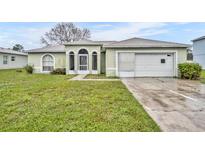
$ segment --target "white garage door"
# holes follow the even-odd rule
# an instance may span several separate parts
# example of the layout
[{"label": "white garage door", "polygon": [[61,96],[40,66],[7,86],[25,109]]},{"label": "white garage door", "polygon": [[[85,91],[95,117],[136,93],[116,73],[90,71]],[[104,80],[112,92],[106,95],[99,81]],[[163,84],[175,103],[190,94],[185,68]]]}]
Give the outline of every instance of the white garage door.
[{"label": "white garage door", "polygon": [[172,53],[139,53],[141,54],[135,53],[119,53],[118,64],[118,75],[121,77],[135,77],[133,76],[140,77],[173,77],[174,75],[174,54]]},{"label": "white garage door", "polygon": [[160,53],[161,54],[136,54],[135,59],[135,76],[140,77],[140,76],[157,77],[170,77],[174,76],[174,58],[173,54],[167,54],[169,53],[164,54]]}]

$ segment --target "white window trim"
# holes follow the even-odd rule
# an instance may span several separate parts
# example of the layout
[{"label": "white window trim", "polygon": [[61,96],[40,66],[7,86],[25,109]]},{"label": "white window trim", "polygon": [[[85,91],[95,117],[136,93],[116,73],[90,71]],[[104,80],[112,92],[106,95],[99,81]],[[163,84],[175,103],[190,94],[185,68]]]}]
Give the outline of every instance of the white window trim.
[{"label": "white window trim", "polygon": [[[11,62],[15,62],[16,61],[16,57],[17,56],[13,55],[11,57]],[[12,57],[14,57],[14,61],[12,61]]]},{"label": "white window trim", "polygon": [[[93,51],[92,54],[92,74],[97,74],[98,68],[98,53],[95,51]],[[97,65],[97,69],[95,70],[93,70],[93,55],[96,55],[97,57],[97,63],[96,61]],[[94,53],[96,54],[93,54]]]},{"label": "white window trim", "polygon": [[[3,55],[3,62],[2,60],[3,65],[4,65],[8,65],[9,63],[8,64],[9,60],[9,56],[7,55]],[[4,63],[4,57],[7,57],[7,63],[5,64]]]},{"label": "white window trim", "polygon": [[[70,51],[68,53],[68,62],[69,66],[68,64],[69,68],[68,67],[69,74],[74,74],[76,69],[75,66],[75,56],[76,56],[74,51]],[[70,70],[70,55],[73,55],[74,57],[74,70]],[[73,54],[70,53],[72,52]]]},{"label": "white window trim", "polygon": [[43,64],[42,60],[43,62],[43,57],[47,55],[53,56],[52,57],[54,61],[54,70],[55,68],[55,58],[52,54],[48,53],[45,54],[44,53],[41,57],[41,73],[50,73],[50,71],[43,71]]}]

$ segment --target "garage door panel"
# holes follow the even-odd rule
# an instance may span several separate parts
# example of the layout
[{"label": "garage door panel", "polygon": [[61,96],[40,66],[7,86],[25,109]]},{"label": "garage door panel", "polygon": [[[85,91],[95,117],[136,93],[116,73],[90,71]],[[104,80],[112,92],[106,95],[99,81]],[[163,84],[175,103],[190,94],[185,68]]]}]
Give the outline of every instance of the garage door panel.
[{"label": "garage door panel", "polygon": [[119,53],[118,62],[118,75],[122,77],[135,77],[133,76],[140,77],[173,77],[174,75],[174,54],[172,53]]},{"label": "garage door panel", "polygon": [[135,53],[119,53],[118,66],[119,66],[118,69],[119,70],[118,75],[121,77],[134,77],[135,71]]},{"label": "garage door panel", "polygon": [[[173,54],[161,53],[159,54],[136,54],[136,59],[135,63],[136,67],[135,68],[135,76],[148,76],[152,77],[160,76],[158,77],[164,76],[168,76],[166,77],[172,76],[174,75],[173,58]],[[165,63],[162,63],[161,60],[165,61]]]}]

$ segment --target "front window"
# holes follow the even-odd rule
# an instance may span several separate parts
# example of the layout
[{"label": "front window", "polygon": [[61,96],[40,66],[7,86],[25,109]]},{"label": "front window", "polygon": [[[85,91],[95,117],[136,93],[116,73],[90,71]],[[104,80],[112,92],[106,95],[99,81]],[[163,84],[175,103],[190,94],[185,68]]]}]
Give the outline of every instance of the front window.
[{"label": "front window", "polygon": [[8,64],[8,56],[5,56],[4,54],[3,59],[3,64]]},{"label": "front window", "polygon": [[70,52],[69,57],[69,62],[70,70],[74,70],[74,52]]},{"label": "front window", "polygon": [[15,56],[11,56],[11,61],[15,61]]},{"label": "front window", "polygon": [[97,53],[95,52],[93,52],[92,57],[92,70],[97,70]]},{"label": "front window", "polygon": [[42,62],[43,67],[42,65],[43,68],[43,71],[45,71],[49,72],[54,70],[54,60],[52,56],[50,55],[45,55],[44,57],[43,55]]}]

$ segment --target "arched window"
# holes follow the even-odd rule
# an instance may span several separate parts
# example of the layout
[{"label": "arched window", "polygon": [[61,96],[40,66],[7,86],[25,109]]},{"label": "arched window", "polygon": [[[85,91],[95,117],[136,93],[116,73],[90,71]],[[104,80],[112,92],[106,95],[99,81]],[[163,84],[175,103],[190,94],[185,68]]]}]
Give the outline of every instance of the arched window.
[{"label": "arched window", "polygon": [[74,70],[75,66],[74,65],[74,52],[70,52],[69,55],[69,62],[70,70]]},{"label": "arched window", "polygon": [[88,51],[85,49],[80,49],[78,53],[79,54],[88,54]]},{"label": "arched window", "polygon": [[92,54],[92,70],[97,70],[97,54],[98,53],[94,52]]},{"label": "arched window", "polygon": [[46,56],[45,54],[42,58],[42,70],[48,72],[55,70],[54,69],[54,59],[52,55],[48,54]]}]

